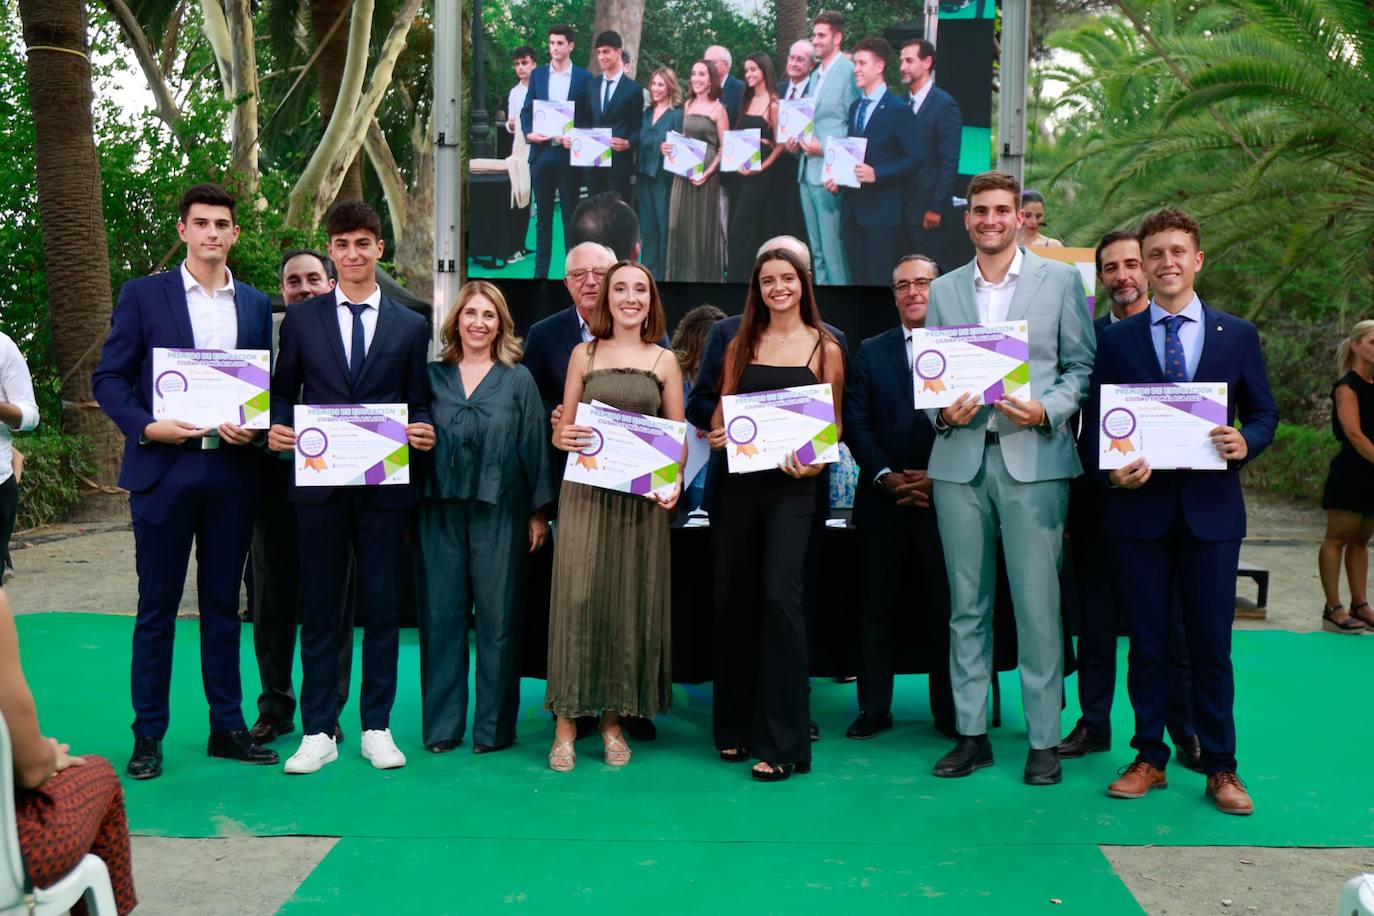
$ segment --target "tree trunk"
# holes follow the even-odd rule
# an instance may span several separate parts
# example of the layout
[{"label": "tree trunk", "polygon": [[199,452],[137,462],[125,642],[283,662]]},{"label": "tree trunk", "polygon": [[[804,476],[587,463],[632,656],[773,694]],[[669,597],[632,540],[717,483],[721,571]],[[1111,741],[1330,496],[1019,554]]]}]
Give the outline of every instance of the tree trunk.
[{"label": "tree trunk", "polygon": [[791,45],[797,40],[809,37],[807,6],[805,0],[775,0],[775,19],[777,42],[777,55],[774,59],[775,71],[780,79],[785,71],[785,64]]},{"label": "tree trunk", "polygon": [[388,142],[375,118],[371,122],[364,141],[369,159],[382,187],[387,203],[395,245],[394,269],[411,290],[427,298],[433,287],[433,267],[434,147],[436,136],[433,117],[425,118],[425,126],[417,123],[411,133],[413,179],[408,182],[397,164]]},{"label": "tree trunk", "polygon": [[259,183],[258,128],[258,79],[251,5],[251,0],[226,0],[226,15],[232,47],[232,72],[234,111],[231,128],[232,150],[231,160],[234,170],[245,177],[244,194],[252,200],[257,197]]},{"label": "tree trunk", "polygon": [[[337,102],[344,72],[348,49],[348,40],[351,17],[350,12],[344,26],[335,31],[333,37],[323,46],[315,67],[318,84],[321,121],[327,128]],[[353,6],[353,0],[310,0],[311,28],[317,44],[328,32],[338,18]],[[349,166],[339,190],[334,200],[347,200],[362,199],[362,163],[356,156]]]},{"label": "tree trunk", "polygon": [[640,50],[645,0],[597,0],[596,5],[593,31],[589,41],[589,69],[594,75],[600,72],[593,45],[596,35],[606,30],[614,30],[622,37],[624,51],[629,54],[629,64],[624,68],[631,78],[635,78]]},{"label": "tree trunk", "polygon": [[93,95],[86,28],[86,11],[82,0],[20,0],[24,42],[28,45],[27,85],[35,128],[36,177],[54,353],[60,373],[64,409],[61,424],[65,432],[89,438],[99,485],[109,487],[116,481],[123,438],[94,403],[91,375],[110,325],[111,285],[105,224],[102,209],[102,181],[94,142],[91,109]]}]

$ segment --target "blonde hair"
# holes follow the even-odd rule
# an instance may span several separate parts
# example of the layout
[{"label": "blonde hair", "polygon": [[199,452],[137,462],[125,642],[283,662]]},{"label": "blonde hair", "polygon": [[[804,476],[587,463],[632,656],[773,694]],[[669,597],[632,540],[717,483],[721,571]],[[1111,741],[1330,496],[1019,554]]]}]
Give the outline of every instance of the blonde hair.
[{"label": "blonde hair", "polygon": [[1351,328],[1346,338],[1337,346],[1336,359],[1339,372],[1343,375],[1353,368],[1354,362],[1353,345],[1374,331],[1374,320],[1366,319],[1358,322]]},{"label": "blonde hair", "polygon": [[485,280],[473,280],[464,284],[459,291],[441,329],[441,339],[444,345],[440,355],[442,362],[457,363],[461,361],[463,350],[458,330],[459,318],[466,305],[479,296],[488,300],[495,308],[499,321],[499,330],[491,345],[491,355],[495,361],[511,368],[520,362],[523,352],[522,339],[515,335],[513,320],[503,293],[495,284]]},{"label": "blonde hair", "polygon": [[667,88],[667,100],[670,108],[678,108],[683,104],[682,89],[678,78],[674,71],[669,67],[664,66],[657,69],[652,73],[649,83],[651,84],[654,77],[661,77]]}]

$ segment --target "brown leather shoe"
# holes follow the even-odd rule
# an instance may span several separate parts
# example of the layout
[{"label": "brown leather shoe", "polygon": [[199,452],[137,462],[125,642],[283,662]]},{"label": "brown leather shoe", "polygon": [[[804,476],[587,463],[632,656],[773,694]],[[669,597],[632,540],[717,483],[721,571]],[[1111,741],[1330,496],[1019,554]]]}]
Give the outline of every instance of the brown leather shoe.
[{"label": "brown leather shoe", "polygon": [[1138,760],[1123,769],[1119,778],[1110,784],[1106,790],[1109,797],[1133,799],[1144,797],[1154,788],[1167,788],[1167,779],[1164,771],[1156,768],[1146,762]]},{"label": "brown leather shoe", "polygon": [[1208,777],[1206,785],[1206,795],[1212,798],[1217,808],[1224,813],[1235,815],[1249,815],[1253,813],[1254,806],[1244,784],[1235,772],[1218,772]]}]

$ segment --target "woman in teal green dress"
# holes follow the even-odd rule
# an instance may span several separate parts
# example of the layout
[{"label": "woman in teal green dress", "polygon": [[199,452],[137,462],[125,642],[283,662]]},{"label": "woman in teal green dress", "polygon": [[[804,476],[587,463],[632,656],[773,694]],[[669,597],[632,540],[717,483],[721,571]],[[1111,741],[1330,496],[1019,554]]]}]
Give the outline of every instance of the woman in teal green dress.
[{"label": "woman in teal green dress", "polygon": [[464,284],[442,329],[444,345],[440,360],[429,364],[436,442],[433,471],[425,480],[418,527],[421,562],[420,641],[424,744],[435,753],[449,751],[461,744],[467,720],[469,659],[468,614],[474,609],[477,622],[476,706],[473,717],[473,753],[502,750],[514,743],[519,691],[519,640],[526,557],[547,542],[549,531],[544,508],[552,501],[546,415],[533,377],[519,362],[522,350],[504,297],[495,285],[482,280]]}]

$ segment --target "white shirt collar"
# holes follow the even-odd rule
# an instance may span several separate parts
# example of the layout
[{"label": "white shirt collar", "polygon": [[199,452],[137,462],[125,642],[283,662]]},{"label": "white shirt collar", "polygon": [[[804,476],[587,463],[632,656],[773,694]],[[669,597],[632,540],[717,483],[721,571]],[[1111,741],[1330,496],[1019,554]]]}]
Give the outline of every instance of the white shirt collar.
[{"label": "white shirt collar", "polygon": [[911,97],[911,106],[914,111],[918,111],[928,96],[934,84],[933,78],[928,78],[920,90],[919,90]]},{"label": "white shirt collar", "polygon": [[975,286],[994,287],[999,287],[1015,281],[1019,276],[1022,270],[1024,253],[1020,246],[1016,246],[1013,260],[1003,280],[995,283],[986,280],[981,273],[981,269],[975,258]]},{"label": "white shirt collar", "polygon": [[870,109],[870,113],[881,100],[883,96],[887,91],[886,84],[881,82],[875,87],[863,96],[874,104]]},{"label": "white shirt collar", "polygon": [[552,59],[548,65],[550,75],[559,76],[567,76],[571,74],[573,65],[571,57],[569,57],[564,68],[561,69],[555,66]]},{"label": "white shirt collar", "polygon": [[[370,306],[375,309],[379,309],[381,298],[381,291],[379,285],[374,285],[372,292],[365,299],[360,302],[354,302],[354,304],[365,304]],[[341,307],[355,300],[351,300],[345,295],[340,286],[336,286],[334,290],[337,306]]]},{"label": "white shirt collar", "polygon": [[[1202,304],[1199,297],[1195,293],[1187,306],[1178,314],[1191,321],[1200,323],[1202,319]],[[1151,298],[1150,307],[1150,323],[1154,325],[1159,323],[1173,314],[1164,309]]]},{"label": "white shirt collar", "polygon": [[194,288],[201,288],[206,295],[211,297],[223,291],[228,291],[231,296],[235,293],[235,288],[232,273],[227,267],[225,268],[226,284],[218,290],[210,291],[203,288],[198,280],[192,275],[187,266],[184,259],[180,266],[183,285],[183,289],[188,292]]},{"label": "white shirt collar", "polygon": [[810,74],[800,82],[793,81],[789,79],[788,89],[783,94],[784,99],[790,97],[793,87],[796,91],[796,97],[800,99],[804,97],[806,88],[810,80]]}]

